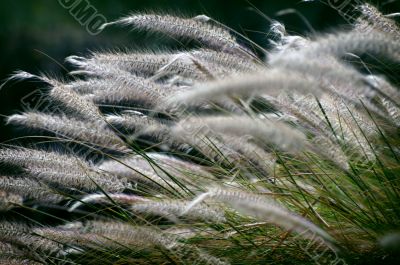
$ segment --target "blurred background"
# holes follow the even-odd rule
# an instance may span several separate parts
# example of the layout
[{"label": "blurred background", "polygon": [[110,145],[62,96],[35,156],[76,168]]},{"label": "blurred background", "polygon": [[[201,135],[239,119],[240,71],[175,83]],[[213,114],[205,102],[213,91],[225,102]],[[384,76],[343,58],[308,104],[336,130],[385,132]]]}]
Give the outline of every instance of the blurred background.
[{"label": "blurred background", "polygon": [[[179,46],[176,42],[153,35],[133,32],[127,27],[110,27],[96,35],[90,35],[85,26],[80,24],[70,13],[70,9],[63,7],[65,3],[77,2],[72,0],[1,0],[0,5],[0,75],[1,83],[16,70],[22,70],[36,74],[41,73],[47,73],[59,77],[66,77],[69,66],[65,64],[64,57],[71,55],[86,55],[89,51],[121,48],[136,49]],[[213,18],[225,24],[247,36],[262,46],[267,47],[269,21],[255,9],[270,18],[284,22],[289,32],[304,34],[314,31],[329,30],[346,23],[338,13],[324,1],[278,0],[138,0],[76,0],[90,3],[100,15],[108,21],[112,21],[131,12],[156,11],[192,16],[204,14]],[[21,100],[43,84],[31,80],[20,82],[10,82],[0,89],[0,142],[9,139],[13,136],[11,128],[4,126],[4,116],[23,110]],[[379,6],[383,12],[388,13],[400,11],[399,1],[390,0],[372,3]],[[344,1],[331,0],[336,3]]]}]

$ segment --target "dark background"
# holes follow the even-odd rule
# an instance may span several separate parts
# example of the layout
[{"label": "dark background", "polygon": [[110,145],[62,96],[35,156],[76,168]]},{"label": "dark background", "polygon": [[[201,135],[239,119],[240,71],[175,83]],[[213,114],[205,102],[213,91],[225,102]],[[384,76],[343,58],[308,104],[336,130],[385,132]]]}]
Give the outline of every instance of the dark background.
[{"label": "dark background", "polygon": [[[80,25],[69,12],[60,5],[58,0],[0,0],[0,77],[1,83],[16,70],[22,70],[37,74],[42,72],[51,74],[58,77],[65,77],[69,66],[64,63],[64,57],[75,54],[84,55],[91,50],[118,48],[137,48],[165,46],[173,46],[177,44],[154,35],[139,34],[132,31],[127,27],[114,27],[108,28],[96,36],[89,35],[84,26]],[[169,12],[192,16],[205,14],[219,21],[248,36],[262,46],[267,47],[269,22],[254,10],[253,5],[270,18],[284,22],[289,31],[305,35],[310,30],[306,23],[296,14],[277,16],[277,12],[290,8],[294,9],[303,15],[316,31],[329,30],[345,23],[338,13],[323,1],[303,2],[299,0],[248,0],[229,0],[222,1],[208,0],[112,0],[106,1],[88,0],[109,22],[131,12],[150,11],[156,11]],[[22,110],[21,99],[42,84],[30,81],[18,82],[11,82],[0,89],[0,141],[11,138],[13,134],[10,127],[4,126],[4,115],[9,115]],[[400,7],[399,1],[389,1],[373,2],[385,13],[400,12]]]}]

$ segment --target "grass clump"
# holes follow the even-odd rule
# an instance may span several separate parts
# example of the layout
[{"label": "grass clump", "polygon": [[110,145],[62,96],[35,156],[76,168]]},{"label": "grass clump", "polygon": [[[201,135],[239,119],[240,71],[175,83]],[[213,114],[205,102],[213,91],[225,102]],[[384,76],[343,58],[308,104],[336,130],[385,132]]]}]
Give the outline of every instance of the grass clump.
[{"label": "grass clump", "polygon": [[[289,35],[280,22],[273,22],[271,32],[275,34],[271,49],[263,59],[237,39],[227,28],[204,16],[185,18],[152,14],[135,14],[104,26],[116,24],[132,25],[137,29],[163,33],[178,38],[194,40],[198,47],[190,50],[159,52],[148,51],[93,53],[87,58],[72,56],[66,60],[77,68],[70,72],[77,77],[69,82],[19,72],[14,78],[37,78],[48,84],[47,107],[10,116],[7,122],[34,136],[3,143],[0,152],[1,173],[0,182],[1,211],[0,230],[0,260],[12,264],[322,264],[361,264],[397,261],[396,251],[399,247],[400,203],[400,94],[396,79],[374,71],[385,66],[365,63],[369,56],[398,63],[400,51],[398,41],[399,29],[396,23],[368,4],[359,8],[363,14],[349,30],[309,38]],[[360,24],[370,26],[360,29]]]}]

